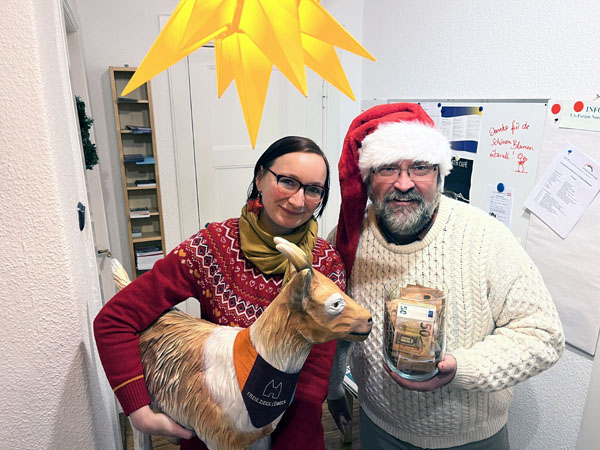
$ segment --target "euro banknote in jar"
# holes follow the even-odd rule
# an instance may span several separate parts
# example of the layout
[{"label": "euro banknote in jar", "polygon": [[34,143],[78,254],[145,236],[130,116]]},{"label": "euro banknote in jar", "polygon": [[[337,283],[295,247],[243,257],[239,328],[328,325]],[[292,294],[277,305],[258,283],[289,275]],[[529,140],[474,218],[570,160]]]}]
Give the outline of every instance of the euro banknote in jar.
[{"label": "euro banknote in jar", "polygon": [[419,285],[412,284],[387,290],[387,298],[385,304],[384,321],[385,325],[384,346],[386,361],[392,370],[407,378],[419,380],[429,378],[437,374],[437,362],[442,359],[445,348],[445,297],[444,291]]}]

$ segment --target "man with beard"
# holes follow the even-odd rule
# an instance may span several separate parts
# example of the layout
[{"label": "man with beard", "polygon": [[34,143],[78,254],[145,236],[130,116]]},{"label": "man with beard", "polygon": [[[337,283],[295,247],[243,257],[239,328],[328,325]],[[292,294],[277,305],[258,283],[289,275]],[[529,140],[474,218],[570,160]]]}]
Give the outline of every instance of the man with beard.
[{"label": "man with beard", "polygon": [[[369,339],[353,348],[351,360],[352,373],[358,385],[361,445],[362,450],[411,449],[509,449],[506,425],[513,386],[551,367],[560,357],[564,348],[564,338],[557,312],[538,270],[508,228],[479,209],[442,195],[443,180],[451,168],[450,145],[419,105],[398,103],[377,106],[364,112],[353,121],[347,134],[339,164],[342,203],[338,225],[331,237],[346,263],[349,295],[373,313],[374,327]],[[448,295],[446,315],[446,356],[437,364],[437,374],[426,381],[408,380],[389,370],[383,357],[383,323],[385,284],[393,280],[403,285],[416,284],[445,290]],[[337,360],[330,382],[329,408],[341,431],[351,418],[341,385],[349,346],[339,341]],[[367,196],[372,203],[365,214]]]}]

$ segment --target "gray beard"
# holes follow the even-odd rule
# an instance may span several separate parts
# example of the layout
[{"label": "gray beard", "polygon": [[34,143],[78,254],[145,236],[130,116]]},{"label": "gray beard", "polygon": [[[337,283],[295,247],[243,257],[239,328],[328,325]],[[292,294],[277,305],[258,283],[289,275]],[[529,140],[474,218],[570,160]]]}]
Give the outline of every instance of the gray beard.
[{"label": "gray beard", "polygon": [[[429,202],[425,201],[419,193],[415,191],[402,192],[395,190],[388,193],[382,201],[374,200],[369,185],[369,196],[372,200],[377,218],[384,234],[396,242],[406,241],[417,236],[430,222],[436,209],[439,204],[441,193],[438,188],[433,199]],[[394,201],[392,200],[407,201],[413,200],[418,202],[417,208],[394,208],[387,202]]]}]

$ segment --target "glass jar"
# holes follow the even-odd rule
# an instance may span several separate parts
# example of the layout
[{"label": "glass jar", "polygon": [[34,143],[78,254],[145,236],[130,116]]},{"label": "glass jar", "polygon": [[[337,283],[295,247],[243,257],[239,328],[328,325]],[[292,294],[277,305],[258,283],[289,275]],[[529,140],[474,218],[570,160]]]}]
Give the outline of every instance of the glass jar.
[{"label": "glass jar", "polygon": [[403,378],[415,381],[423,381],[431,378],[438,373],[437,363],[444,358],[446,343],[446,307],[448,295],[447,289],[441,290],[415,284],[403,285],[401,281],[396,280],[385,284],[384,321],[383,352],[386,363],[391,370]]}]

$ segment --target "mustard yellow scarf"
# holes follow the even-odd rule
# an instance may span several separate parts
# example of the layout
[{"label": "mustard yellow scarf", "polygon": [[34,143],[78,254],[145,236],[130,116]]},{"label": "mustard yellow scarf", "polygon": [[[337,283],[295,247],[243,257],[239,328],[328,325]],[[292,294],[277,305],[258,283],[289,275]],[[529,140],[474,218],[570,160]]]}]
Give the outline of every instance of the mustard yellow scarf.
[{"label": "mustard yellow scarf", "polygon": [[[272,235],[266,232],[258,222],[258,215],[252,212],[248,212],[247,205],[243,206],[239,222],[241,248],[245,256],[261,270],[265,274],[284,274],[284,284],[289,279],[288,259],[276,249]],[[283,236],[285,239],[295,244],[303,250],[312,264],[313,257],[312,253],[317,239],[318,224],[313,217],[303,225],[297,228],[294,233]]]}]

